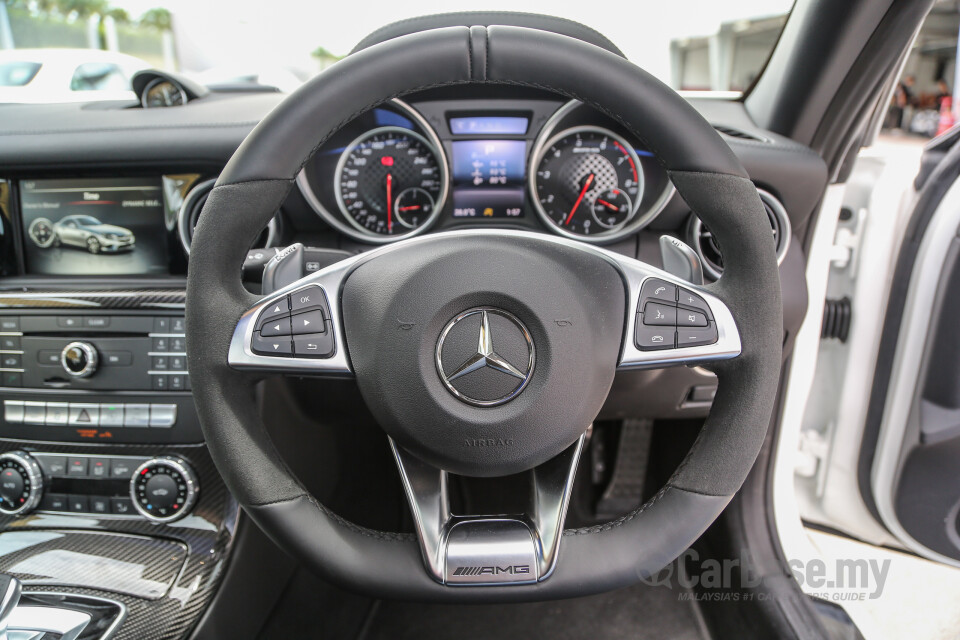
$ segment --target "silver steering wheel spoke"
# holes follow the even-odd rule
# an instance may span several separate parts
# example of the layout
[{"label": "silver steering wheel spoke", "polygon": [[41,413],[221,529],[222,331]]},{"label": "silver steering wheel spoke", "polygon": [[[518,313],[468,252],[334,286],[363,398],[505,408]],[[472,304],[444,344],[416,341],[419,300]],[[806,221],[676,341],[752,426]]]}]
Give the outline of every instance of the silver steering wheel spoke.
[{"label": "silver steering wheel spoke", "polygon": [[451,513],[448,491],[448,473],[424,462],[390,440],[391,445],[414,519],[426,570],[436,581],[449,586],[515,585],[535,583],[547,579],[553,572],[578,462],[587,436],[586,431],[576,442],[557,456],[533,469],[530,474],[532,486],[527,512],[519,514],[466,515]]},{"label": "silver steering wheel spoke", "polygon": [[[540,241],[566,245],[603,257],[620,271],[626,285],[628,300],[625,332],[618,369],[667,367],[677,365],[696,365],[738,356],[741,351],[739,332],[730,310],[722,301],[702,288],[647,264],[603,248],[553,236],[521,231],[490,230],[481,232],[450,232],[409,239],[353,256],[294,282],[266,298],[244,314],[235,329],[228,356],[229,365],[238,369],[334,376],[353,376],[345,344],[342,316],[339,312],[339,296],[344,280],[357,266],[409,244],[422,244],[425,251],[429,251],[429,244],[449,236],[477,234],[532,237]],[[317,310],[323,312],[322,331],[317,323]],[[305,303],[298,299],[312,294],[313,298]]]}]

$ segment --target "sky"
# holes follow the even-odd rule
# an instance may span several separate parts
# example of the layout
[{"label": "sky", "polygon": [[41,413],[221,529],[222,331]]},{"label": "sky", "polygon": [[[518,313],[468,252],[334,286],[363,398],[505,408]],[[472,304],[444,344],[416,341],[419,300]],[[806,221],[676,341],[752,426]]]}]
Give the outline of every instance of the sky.
[{"label": "sky", "polygon": [[424,14],[483,9],[547,13],[579,21],[600,31],[621,48],[631,60],[663,79],[669,74],[669,43],[672,38],[713,34],[721,22],[786,13],[793,3],[789,0],[635,0],[631,2],[607,0],[513,0],[509,3],[487,4],[437,0],[353,0],[329,2],[310,0],[231,0],[228,4],[221,0],[111,0],[112,5],[124,8],[134,17],[153,7],[162,5],[173,13],[180,35],[195,52],[203,61],[196,64],[251,66],[300,66],[309,62],[309,53],[320,45],[338,55],[346,54],[364,35],[390,22]]}]

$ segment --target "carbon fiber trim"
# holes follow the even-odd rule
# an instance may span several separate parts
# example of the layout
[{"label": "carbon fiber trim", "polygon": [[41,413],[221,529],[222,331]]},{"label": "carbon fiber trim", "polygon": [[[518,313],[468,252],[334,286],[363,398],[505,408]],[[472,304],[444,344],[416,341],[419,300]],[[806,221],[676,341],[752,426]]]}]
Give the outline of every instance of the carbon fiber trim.
[{"label": "carbon fiber trim", "polygon": [[63,308],[92,310],[101,309],[142,309],[146,310],[183,309],[186,295],[183,288],[164,289],[79,291],[61,290],[36,290],[9,292],[0,292],[0,308],[36,309]]},{"label": "carbon fiber trim", "polygon": [[[145,576],[162,583],[160,577],[169,574],[172,566],[183,569],[176,573],[164,593],[152,599],[101,589],[65,586],[56,583],[31,581],[29,591],[34,592],[67,592],[108,598],[124,604],[129,612],[113,640],[170,640],[184,637],[195,625],[215,594],[228,559],[239,512],[238,506],[226,489],[204,445],[180,446],[159,446],[122,445],[102,446],[19,441],[0,439],[0,452],[16,449],[66,454],[83,453],[102,455],[140,455],[177,454],[189,460],[200,480],[201,490],[197,505],[188,517],[169,525],[149,523],[145,520],[120,520],[98,517],[92,514],[67,515],[34,513],[24,517],[0,517],[0,532],[54,532],[75,531],[77,535],[65,536],[54,549],[61,552],[99,555],[107,560],[142,564],[153,556],[139,544],[131,545],[129,535],[111,535],[96,543],[90,533],[132,534],[149,538],[162,550],[180,550],[172,554],[168,565],[157,560]],[[2,557],[3,547],[0,543],[0,571],[12,565]],[[8,553],[16,555],[18,550],[10,549]]]},{"label": "carbon fiber trim", "polygon": [[11,574],[28,587],[35,585],[58,585],[67,590],[71,587],[83,587],[107,590],[153,600],[161,598],[169,592],[186,559],[187,550],[184,544],[149,537],[120,534],[49,529],[45,530],[19,530],[0,533],[0,572]]}]

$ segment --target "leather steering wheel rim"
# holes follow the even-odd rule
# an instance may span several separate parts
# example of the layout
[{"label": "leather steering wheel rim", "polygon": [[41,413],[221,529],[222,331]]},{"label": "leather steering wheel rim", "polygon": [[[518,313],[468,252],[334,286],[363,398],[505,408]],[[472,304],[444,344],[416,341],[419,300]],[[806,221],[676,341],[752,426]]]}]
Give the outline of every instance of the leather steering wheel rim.
[{"label": "leather steering wheel rim", "polygon": [[[187,347],[194,394],[208,448],[229,489],[257,524],[286,550],[335,583],[381,597],[456,602],[524,601],[579,596],[634,584],[677,558],[717,517],[746,478],[762,444],[772,414],[779,377],[782,337],[779,274],[767,219],[756,190],[739,161],[713,128],[681,97],[638,67],[607,51],[569,37],[526,28],[495,26],[442,28],[397,38],[353,54],[294,92],[254,129],[230,160],[209,197],[194,236],[187,288]],[[644,505],[619,519],[600,526],[563,532],[557,567],[549,578],[531,585],[446,587],[427,576],[415,535],[367,530],[339,517],[314,499],[283,462],[258,414],[253,389],[260,377],[230,367],[227,354],[239,318],[260,299],[244,290],[238,275],[247,249],[289,193],[300,170],[329,136],[357,115],[389,99],[428,88],[469,83],[511,84],[535,87],[580,100],[613,117],[639,137],[664,166],[680,195],[713,232],[726,251],[724,276],[705,289],[725,303],[734,316],[743,346],[739,357],[712,364],[720,383],[711,413],[687,456],[661,491]]]}]

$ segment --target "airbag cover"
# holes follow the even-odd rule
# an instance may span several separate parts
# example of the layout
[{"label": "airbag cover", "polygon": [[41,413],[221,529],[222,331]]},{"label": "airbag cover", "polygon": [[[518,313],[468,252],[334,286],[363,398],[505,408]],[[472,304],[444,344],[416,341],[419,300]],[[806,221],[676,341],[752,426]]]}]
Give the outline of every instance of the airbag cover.
[{"label": "airbag cover", "polygon": [[[600,254],[547,239],[467,234],[433,236],[385,253],[360,265],[345,281],[341,301],[347,346],[362,394],[381,426],[401,445],[433,465],[457,474],[490,477],[520,472],[552,458],[577,439],[597,415],[612,384],[624,329],[625,287],[619,272]],[[459,314],[477,308],[499,309],[515,317],[528,329],[536,355],[528,384],[516,396],[496,406],[477,406],[455,396],[444,384],[437,363],[437,345],[444,328]],[[493,344],[508,360],[526,373],[525,346],[517,343],[510,322],[492,312],[490,323]],[[474,396],[483,396],[485,380],[495,387],[485,391],[497,397],[514,386],[490,368],[477,372],[460,387]],[[480,315],[466,318],[457,348],[465,356],[463,333],[479,330]],[[463,357],[448,355],[444,347],[447,368]]]}]

